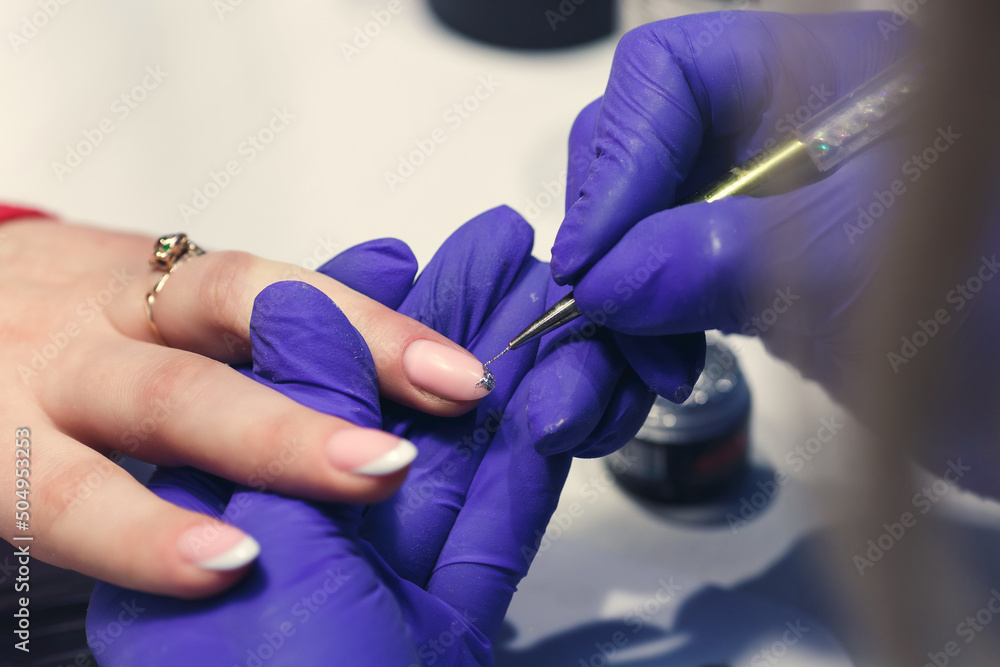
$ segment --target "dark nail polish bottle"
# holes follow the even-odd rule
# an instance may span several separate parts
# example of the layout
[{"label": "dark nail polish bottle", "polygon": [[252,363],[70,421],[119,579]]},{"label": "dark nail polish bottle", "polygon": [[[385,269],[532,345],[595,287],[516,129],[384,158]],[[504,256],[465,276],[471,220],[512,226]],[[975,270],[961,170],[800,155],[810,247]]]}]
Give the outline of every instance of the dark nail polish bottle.
[{"label": "dark nail polish bottle", "polygon": [[615,27],[615,8],[613,0],[430,0],[431,7],[440,20],[453,29],[473,39],[493,45],[518,49],[552,49],[578,45],[610,35]]}]

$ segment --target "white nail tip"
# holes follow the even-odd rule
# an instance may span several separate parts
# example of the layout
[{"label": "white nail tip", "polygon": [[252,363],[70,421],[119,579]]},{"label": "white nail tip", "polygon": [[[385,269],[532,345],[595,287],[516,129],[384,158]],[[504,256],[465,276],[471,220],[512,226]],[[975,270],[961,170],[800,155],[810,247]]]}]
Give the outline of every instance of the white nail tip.
[{"label": "white nail tip", "polygon": [[395,448],[376,459],[354,469],[352,473],[370,476],[383,476],[397,472],[410,464],[417,456],[417,449],[409,440],[401,439]]},{"label": "white nail tip", "polygon": [[229,571],[241,568],[256,559],[260,551],[259,543],[253,538],[247,535],[241,541],[225,552],[197,563],[199,568],[216,571]]}]

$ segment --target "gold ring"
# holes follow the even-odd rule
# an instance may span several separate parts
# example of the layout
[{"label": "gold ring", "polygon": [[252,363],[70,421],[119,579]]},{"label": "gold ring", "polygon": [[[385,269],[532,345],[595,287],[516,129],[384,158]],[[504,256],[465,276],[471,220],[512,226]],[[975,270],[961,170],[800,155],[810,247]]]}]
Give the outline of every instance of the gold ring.
[{"label": "gold ring", "polygon": [[163,339],[155,322],[153,311],[153,305],[156,297],[160,292],[173,271],[184,262],[195,257],[205,254],[204,250],[188,239],[184,232],[160,237],[154,247],[154,253],[149,262],[152,267],[164,271],[163,275],[155,286],[147,293],[145,307],[148,320],[154,335],[160,344],[167,345]]}]

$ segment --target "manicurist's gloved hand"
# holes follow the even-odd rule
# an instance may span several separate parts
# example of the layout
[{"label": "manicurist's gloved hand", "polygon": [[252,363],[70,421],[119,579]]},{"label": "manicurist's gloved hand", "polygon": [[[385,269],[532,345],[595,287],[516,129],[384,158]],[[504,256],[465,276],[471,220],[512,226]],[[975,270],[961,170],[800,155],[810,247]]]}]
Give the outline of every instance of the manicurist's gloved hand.
[{"label": "manicurist's gloved hand", "polygon": [[[526,572],[561,490],[571,454],[594,455],[616,449],[638,429],[653,398],[602,332],[589,339],[562,331],[506,355],[494,365],[496,387],[473,413],[454,418],[433,418],[393,403],[381,417],[374,367],[364,341],[328,297],[306,284],[286,281],[265,289],[256,300],[251,325],[253,368],[245,370],[252,378],[312,408],[369,427],[381,426],[415,444],[419,453],[400,492],[386,502],[369,506],[302,501],[268,492],[288,462],[282,456],[258,464],[267,472],[243,487],[189,468],[158,470],[150,487],[162,498],[237,526],[260,542],[261,554],[246,579],[229,591],[209,600],[186,601],[135,592],[105,584],[97,586],[87,618],[91,648],[102,665],[389,665],[491,665],[491,644],[516,586]],[[428,325],[484,358],[495,354],[526,324],[567,291],[552,284],[548,267],[530,257],[532,230],[511,210],[499,207],[477,218],[453,234],[410,289],[415,263],[403,244],[387,241],[367,243],[332,260],[322,271]],[[370,464],[390,467],[406,457],[406,451],[395,450],[387,459]],[[293,441],[285,458],[296,457]]]},{"label": "manicurist's gloved hand", "polygon": [[[605,96],[581,111],[571,133],[566,217],[554,244],[552,266],[556,282],[573,285],[577,301],[585,313],[602,313],[632,365],[649,384],[669,397],[670,383],[662,378],[659,347],[674,345],[672,335],[715,329],[760,336],[774,353],[795,362],[804,373],[832,385],[851,358],[851,339],[845,334],[859,296],[874,278],[884,248],[882,240],[890,225],[887,211],[928,169],[897,155],[898,142],[884,141],[853,157],[822,179],[787,194],[762,198],[736,197],[709,204],[675,205],[750,156],[784,138],[796,126],[893,63],[906,52],[906,32],[895,27],[888,14],[871,12],[824,15],[788,15],[752,12],[723,12],[680,17],[646,25],[628,33],[619,43]],[[947,127],[926,141],[944,153],[956,136]]]}]

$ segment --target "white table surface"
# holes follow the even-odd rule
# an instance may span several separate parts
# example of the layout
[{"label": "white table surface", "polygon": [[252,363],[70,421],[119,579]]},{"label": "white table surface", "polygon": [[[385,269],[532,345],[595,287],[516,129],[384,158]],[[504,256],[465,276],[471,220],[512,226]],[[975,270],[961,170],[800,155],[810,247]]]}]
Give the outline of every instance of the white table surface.
[{"label": "white table surface", "polygon": [[[458,224],[487,208],[507,202],[536,226],[536,256],[546,259],[561,217],[567,132],[577,112],[603,90],[617,38],[557,53],[516,53],[475,44],[441,28],[422,1],[403,0],[401,12],[349,60],[342,49],[386,2],[349,0],[147,2],[71,0],[16,49],[9,36],[40,10],[37,0],[7,0],[0,7],[0,24],[6,37],[0,49],[0,84],[8,94],[0,108],[0,199],[42,206],[70,219],[157,235],[182,229],[208,248],[235,248],[310,267],[357,242],[385,235],[406,239],[422,264]],[[572,470],[559,511],[575,500],[586,507],[538,557],[511,608],[497,663],[508,665],[601,665],[600,644],[611,641],[631,609],[649,602],[665,580],[679,584],[682,592],[661,606],[608,664],[652,665],[671,655],[675,665],[748,664],[795,620],[812,624],[791,665],[850,665],[835,635],[826,632],[821,586],[794,583],[809,567],[808,548],[830,523],[828,493],[850,478],[852,426],[822,391],[770,357],[755,340],[733,338],[753,390],[752,446],[755,469],[742,493],[752,493],[791,449],[816,433],[821,419],[833,416],[847,424],[834,441],[801,469],[752,523],[737,531],[688,516],[671,518],[604,485],[601,461],[578,461]],[[390,190],[384,175],[438,127],[447,138],[405,182]],[[186,220],[180,209],[232,159],[241,169],[202,212]],[[107,118],[113,128],[73,171],[58,175],[53,163],[66,161],[67,147],[85,140]],[[628,16],[727,7],[723,1],[627,2]],[[276,110],[295,116],[252,161],[240,144],[267,126]],[[499,84],[457,128],[443,114],[473,92],[483,78]],[[117,99],[145,79],[151,88],[125,118]],[[761,8],[817,7],[791,1],[748,3]],[[223,2],[236,6],[221,16],[216,7]],[[845,6],[872,7],[891,3],[857,2]],[[150,68],[163,73],[162,82],[147,77]],[[593,488],[600,488],[599,502],[589,503]]]}]

